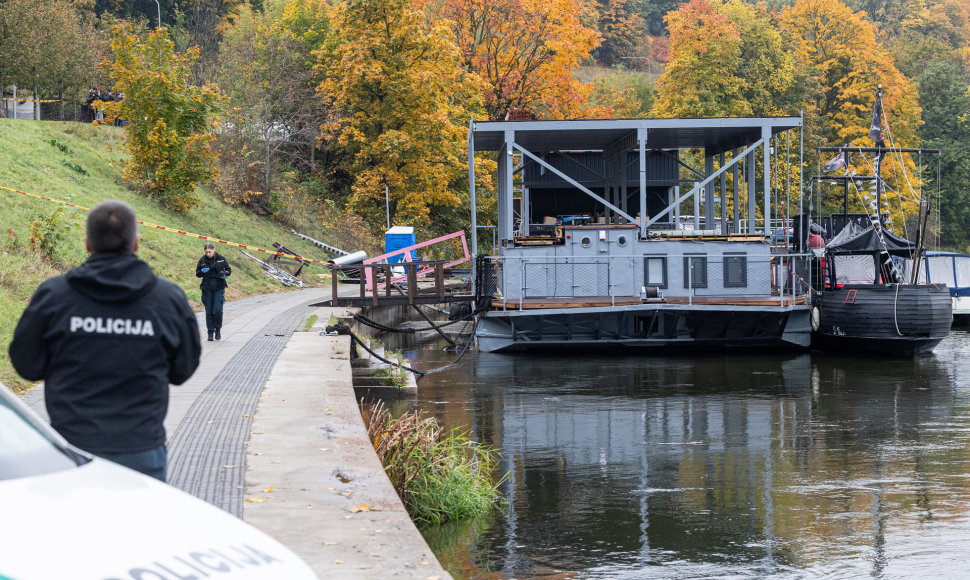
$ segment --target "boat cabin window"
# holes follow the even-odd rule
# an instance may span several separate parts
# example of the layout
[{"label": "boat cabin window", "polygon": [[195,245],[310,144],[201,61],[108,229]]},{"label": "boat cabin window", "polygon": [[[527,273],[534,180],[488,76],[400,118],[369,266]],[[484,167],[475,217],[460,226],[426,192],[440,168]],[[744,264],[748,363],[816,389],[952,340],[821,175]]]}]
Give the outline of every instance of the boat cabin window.
[{"label": "boat cabin window", "polygon": [[667,289],[667,258],[664,256],[644,256],[644,286],[653,287],[657,287],[663,289]]},{"label": "boat cabin window", "polygon": [[930,280],[935,283],[943,283],[952,288],[959,286],[956,281],[954,263],[952,256],[932,256],[927,259],[926,269],[928,269]]},{"label": "boat cabin window", "polygon": [[834,258],[835,265],[834,266],[837,284],[841,285],[848,284],[870,284],[874,283],[875,276],[874,265],[875,263],[871,255],[839,255]]},{"label": "boat cabin window", "polygon": [[684,288],[707,288],[707,255],[684,255]]},{"label": "boat cabin window", "polygon": [[723,268],[724,288],[743,288],[747,286],[747,265],[746,254],[730,253],[724,254]]},{"label": "boat cabin window", "polygon": [[956,271],[956,276],[955,285],[951,288],[959,288],[961,289],[970,286],[970,259],[965,256],[954,256],[954,268]]}]

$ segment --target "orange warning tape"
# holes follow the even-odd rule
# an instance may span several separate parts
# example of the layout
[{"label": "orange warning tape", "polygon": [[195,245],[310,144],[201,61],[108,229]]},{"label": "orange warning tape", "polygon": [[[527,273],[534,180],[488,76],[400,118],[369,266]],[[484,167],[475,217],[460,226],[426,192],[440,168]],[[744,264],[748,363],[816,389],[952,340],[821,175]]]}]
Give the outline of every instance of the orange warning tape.
[{"label": "orange warning tape", "polygon": [[[193,233],[139,220],[135,220],[141,225],[192,237],[217,243],[274,255],[301,260],[307,262],[322,264],[329,264],[329,262],[263,249],[255,246],[245,245],[208,236]],[[0,189],[47,201],[54,203],[79,209],[85,211],[90,211],[90,208],[63,201],[18,190],[2,186],[0,186]]]},{"label": "orange warning tape", "polygon": [[26,102],[37,102],[44,103],[57,102],[61,102],[61,99],[46,100],[36,99],[6,98],[1,99],[7,101],[14,101],[23,103]]}]

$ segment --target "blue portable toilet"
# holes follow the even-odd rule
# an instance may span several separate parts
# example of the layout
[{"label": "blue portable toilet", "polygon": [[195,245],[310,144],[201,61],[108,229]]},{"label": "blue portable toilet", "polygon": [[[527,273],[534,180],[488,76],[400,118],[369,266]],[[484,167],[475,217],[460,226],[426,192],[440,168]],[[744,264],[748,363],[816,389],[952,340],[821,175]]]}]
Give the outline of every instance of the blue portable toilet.
[{"label": "blue portable toilet", "polygon": [[[416,244],[416,238],[413,227],[409,226],[395,226],[386,231],[385,238],[385,254],[408,247]],[[397,263],[405,261],[405,254],[404,253],[388,258],[388,263]],[[416,254],[414,250],[409,251],[412,262],[416,259]]]}]

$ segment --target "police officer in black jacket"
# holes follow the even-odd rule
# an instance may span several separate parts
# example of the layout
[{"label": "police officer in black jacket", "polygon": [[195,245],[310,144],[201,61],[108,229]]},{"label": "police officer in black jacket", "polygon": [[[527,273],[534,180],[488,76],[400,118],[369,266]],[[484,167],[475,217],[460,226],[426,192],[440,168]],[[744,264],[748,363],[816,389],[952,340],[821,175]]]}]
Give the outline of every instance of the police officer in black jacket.
[{"label": "police officer in black jacket", "polygon": [[221,340],[221,329],[223,321],[224,292],[227,285],[226,279],[231,275],[231,269],[226,259],[215,251],[213,243],[207,242],[204,246],[204,256],[198,261],[196,275],[202,279],[200,286],[202,302],[205,308],[208,341]]},{"label": "police officer in black jacket", "polygon": [[17,372],[27,380],[45,380],[45,402],[52,426],[73,445],[164,481],[167,473],[164,420],[168,408],[169,384],[182,384],[194,373],[199,363],[201,350],[197,322],[183,291],[177,285],[156,276],[148,265],[135,256],[139,243],[134,209],[119,200],[108,200],[92,209],[87,220],[85,241],[90,256],[82,265],[42,283],[33,295],[16,328],[9,349],[10,360]]}]

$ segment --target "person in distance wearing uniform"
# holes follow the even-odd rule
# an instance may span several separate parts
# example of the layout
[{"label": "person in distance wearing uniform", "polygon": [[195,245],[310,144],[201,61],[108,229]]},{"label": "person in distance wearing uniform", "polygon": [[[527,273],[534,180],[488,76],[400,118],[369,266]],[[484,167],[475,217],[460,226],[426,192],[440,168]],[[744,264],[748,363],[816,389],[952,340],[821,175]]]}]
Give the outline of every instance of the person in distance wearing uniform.
[{"label": "person in distance wearing uniform", "polygon": [[47,280],[38,287],[18,323],[8,353],[15,370],[27,380],[45,380],[45,401],[52,427],[74,446],[164,481],[167,475],[164,420],[168,410],[169,384],[179,385],[189,379],[199,365],[201,350],[197,321],[184,292],[175,284],[156,276],[148,265],[134,256],[138,248],[137,222],[133,208],[117,199],[99,203],[87,217],[85,243],[90,256],[84,263],[66,273]]},{"label": "person in distance wearing uniform", "polygon": [[202,279],[200,286],[202,302],[205,308],[205,313],[208,341],[221,340],[221,329],[223,321],[223,309],[225,298],[226,279],[231,275],[231,269],[226,259],[215,251],[214,244],[207,241],[204,246],[204,254],[197,264],[196,276]]}]

